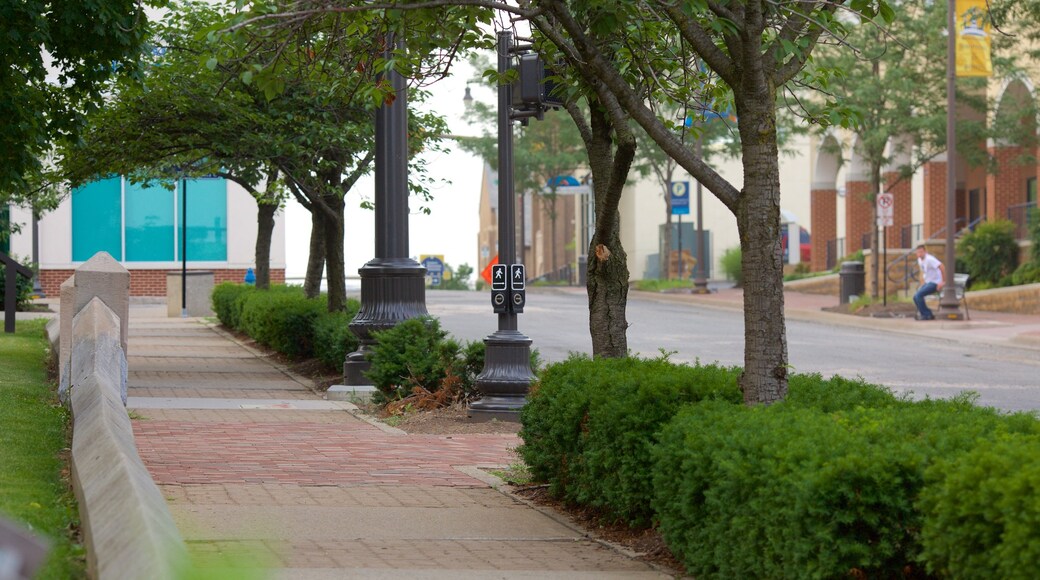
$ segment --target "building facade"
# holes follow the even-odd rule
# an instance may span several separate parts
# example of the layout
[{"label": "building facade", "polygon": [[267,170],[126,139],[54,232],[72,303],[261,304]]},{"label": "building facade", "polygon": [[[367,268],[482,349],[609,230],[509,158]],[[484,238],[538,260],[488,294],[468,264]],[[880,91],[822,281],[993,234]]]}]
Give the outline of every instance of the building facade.
[{"label": "building facade", "polygon": [[[239,185],[222,178],[189,179],[167,184],[134,184],[124,177],[113,177],[88,184],[74,190],[55,210],[44,215],[39,222],[39,262],[41,287],[47,296],[58,296],[60,284],[81,264],[99,251],[108,252],[131,272],[131,296],[166,296],[166,273],[182,268],[182,257],[186,257],[188,270],[212,271],[216,282],[242,281],[248,269],[254,267],[257,226],[257,205],[253,197]],[[31,212],[25,208],[9,207],[10,221],[21,225],[21,231],[10,236],[10,251],[21,258],[32,258]],[[283,282],[285,278],[285,218],[280,212],[276,219],[271,248],[271,282]]]}]

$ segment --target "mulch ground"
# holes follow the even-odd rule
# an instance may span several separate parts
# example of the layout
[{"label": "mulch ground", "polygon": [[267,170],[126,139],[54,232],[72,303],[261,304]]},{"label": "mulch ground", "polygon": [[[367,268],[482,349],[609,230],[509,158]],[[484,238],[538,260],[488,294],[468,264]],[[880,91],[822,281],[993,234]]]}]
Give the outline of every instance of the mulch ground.
[{"label": "mulch ground", "polygon": [[890,302],[886,305],[879,303],[871,304],[854,309],[851,304],[845,304],[823,308],[824,311],[868,317],[881,318],[914,318],[916,311],[914,304],[910,302]]},{"label": "mulch ground", "polygon": [[516,434],[520,428],[519,422],[510,422],[494,420],[481,422],[473,422],[468,418],[465,407],[461,404],[456,404],[448,407],[426,411],[417,411],[404,414],[394,421],[389,421],[396,427],[412,434],[442,434],[446,435],[463,434]]}]

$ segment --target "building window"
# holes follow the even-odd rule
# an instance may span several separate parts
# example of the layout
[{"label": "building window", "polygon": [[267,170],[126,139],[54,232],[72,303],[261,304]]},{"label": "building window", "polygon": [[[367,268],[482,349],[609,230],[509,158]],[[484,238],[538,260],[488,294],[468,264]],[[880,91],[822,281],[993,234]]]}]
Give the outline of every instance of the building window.
[{"label": "building window", "polygon": [[141,184],[132,184],[128,182],[126,186],[125,198],[126,208],[125,214],[126,224],[125,236],[127,261],[171,261],[175,260],[174,214],[175,192],[155,183],[146,187]]},{"label": "building window", "polygon": [[[187,259],[193,261],[227,261],[227,216],[226,181],[222,179],[197,179],[179,183],[179,193],[187,190],[187,235]],[[183,220],[183,212],[178,204],[178,217]],[[179,261],[180,243],[178,236],[177,258]]]},{"label": "building window", "polygon": [[86,261],[99,251],[107,251],[115,260],[122,260],[122,214],[121,209],[122,187],[122,178],[115,177],[93,182],[75,190],[72,195],[72,261]]},{"label": "building window", "polygon": [[6,254],[10,254],[10,240],[11,234],[9,206],[5,204],[0,206],[0,251]]},{"label": "building window", "polygon": [[[178,181],[175,188],[169,183],[132,184],[120,178],[112,178],[85,185],[72,193],[73,261],[86,261],[98,251],[106,251],[118,260],[130,262],[171,262],[181,260],[181,226],[186,225],[187,259],[191,261],[227,261],[227,189],[225,179],[208,178]],[[187,222],[182,209],[181,197],[187,189]]]},{"label": "building window", "polygon": [[1037,190],[1037,177],[1032,177],[1027,179],[1026,186],[1026,202],[1036,204],[1038,199]]}]

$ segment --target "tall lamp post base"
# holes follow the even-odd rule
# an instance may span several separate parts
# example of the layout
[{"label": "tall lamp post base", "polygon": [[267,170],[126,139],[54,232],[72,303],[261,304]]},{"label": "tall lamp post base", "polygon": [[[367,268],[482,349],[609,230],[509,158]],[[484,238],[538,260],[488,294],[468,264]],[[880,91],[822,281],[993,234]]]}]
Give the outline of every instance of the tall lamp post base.
[{"label": "tall lamp post base", "polygon": [[495,420],[519,422],[519,411],[526,403],[526,396],[535,377],[530,368],[530,351],[532,340],[517,330],[499,330],[485,339],[486,351],[484,369],[476,379],[476,386],[483,397],[469,405],[468,414],[472,421],[477,422]]},{"label": "tall lamp post base", "polygon": [[376,342],[373,333],[392,328],[400,322],[428,314],[425,303],[425,268],[411,259],[380,259],[376,258],[358,270],[361,280],[361,309],[348,327],[360,341],[358,350],[347,355],[344,365],[344,384],[350,386],[371,385],[371,381],[365,375],[371,365],[367,356]]},{"label": "tall lamp post base", "polygon": [[945,289],[940,299],[937,317],[944,320],[952,320],[957,321],[965,319],[965,315],[954,292],[947,293]]},{"label": "tall lamp post base", "polygon": [[707,280],[694,280],[693,286],[691,290],[691,294],[709,294],[713,292],[708,286]]}]

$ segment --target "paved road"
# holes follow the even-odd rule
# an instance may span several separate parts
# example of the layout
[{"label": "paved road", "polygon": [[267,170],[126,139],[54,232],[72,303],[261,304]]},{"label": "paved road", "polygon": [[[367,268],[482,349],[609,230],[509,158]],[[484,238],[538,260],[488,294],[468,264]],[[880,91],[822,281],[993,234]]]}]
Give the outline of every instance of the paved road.
[{"label": "paved road", "polygon": [[[791,362],[797,372],[818,372],[826,376],[837,374],[850,377],[859,376],[900,391],[911,391],[920,396],[946,397],[965,390],[978,391],[980,403],[1010,410],[1040,410],[1040,357],[1035,350],[999,347],[909,336],[881,331],[788,320],[788,344]],[[743,320],[740,311],[634,298],[628,303],[629,347],[635,353],[652,356],[661,350],[674,351],[673,360],[743,364]],[[520,318],[520,330],[532,338],[543,359],[554,361],[564,359],[569,351],[591,352],[585,296],[547,291],[530,292],[525,312]],[[456,338],[479,340],[494,331],[496,323],[487,293],[465,292],[427,292],[428,308]]]}]

